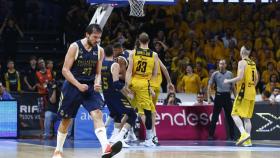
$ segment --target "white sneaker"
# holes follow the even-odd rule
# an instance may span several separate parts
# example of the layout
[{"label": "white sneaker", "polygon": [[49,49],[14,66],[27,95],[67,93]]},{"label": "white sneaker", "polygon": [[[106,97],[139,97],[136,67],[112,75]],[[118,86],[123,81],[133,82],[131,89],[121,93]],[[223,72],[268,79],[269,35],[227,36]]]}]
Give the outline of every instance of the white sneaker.
[{"label": "white sneaker", "polygon": [[125,148],[129,148],[132,147],[125,142],[126,141],[121,141],[123,146],[121,147]]},{"label": "white sneaker", "polygon": [[153,139],[148,139],[150,140],[145,140],[145,142],[139,144],[146,146],[144,147],[155,147],[157,146],[153,143]]},{"label": "white sneaker", "polygon": [[128,134],[124,140],[126,143],[129,142],[137,141],[138,140],[134,132],[130,130],[128,133]]}]

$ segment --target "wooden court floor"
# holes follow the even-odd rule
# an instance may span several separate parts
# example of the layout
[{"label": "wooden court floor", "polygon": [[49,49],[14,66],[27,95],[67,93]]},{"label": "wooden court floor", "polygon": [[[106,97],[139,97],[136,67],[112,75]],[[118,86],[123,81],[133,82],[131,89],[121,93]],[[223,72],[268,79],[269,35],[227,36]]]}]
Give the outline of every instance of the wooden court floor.
[{"label": "wooden court floor", "polygon": [[[254,141],[255,145],[252,147],[235,147],[233,142],[223,142],[221,141],[205,142],[187,141],[183,142],[170,141],[166,142],[163,142],[161,146],[157,147],[147,148],[135,145],[128,149],[124,149],[114,158],[280,158],[280,141]],[[55,141],[49,142],[45,142],[41,140],[35,140],[30,141],[20,140],[0,140],[0,158],[51,158],[54,149],[54,145]],[[101,157],[100,148],[96,142],[84,141],[75,141],[72,145],[68,143],[68,144],[64,150],[64,158],[97,158]]]}]

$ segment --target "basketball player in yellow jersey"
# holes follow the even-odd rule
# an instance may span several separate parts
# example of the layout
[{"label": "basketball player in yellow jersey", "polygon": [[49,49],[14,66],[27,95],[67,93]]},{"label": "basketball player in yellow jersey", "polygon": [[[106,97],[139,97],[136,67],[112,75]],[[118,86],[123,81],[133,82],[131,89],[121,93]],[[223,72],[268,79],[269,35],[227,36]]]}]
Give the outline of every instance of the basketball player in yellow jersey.
[{"label": "basketball player in yellow jersey", "polygon": [[[152,97],[153,103],[153,104],[156,108],[156,104],[160,93],[160,91],[162,80],[162,71],[167,81],[167,84],[168,92],[174,92],[174,85],[172,84],[170,76],[167,69],[163,63],[162,63],[160,59],[158,59],[158,70],[157,77],[152,79],[150,83],[152,88],[155,93],[156,94]],[[159,145],[157,136],[156,135],[156,130],[155,126],[156,118],[156,111],[152,113],[152,118],[153,120],[152,125],[153,135],[154,133],[153,142],[154,144]]]},{"label": "basketball player in yellow jersey", "polygon": [[139,113],[145,115],[146,137],[147,139],[144,144],[146,146],[156,146],[152,141],[153,136],[152,127],[152,112],[155,112],[155,107],[152,101],[152,95],[154,95],[154,91],[152,89],[150,85],[150,79],[157,77],[158,65],[158,54],[150,50],[148,46],[149,42],[149,37],[147,33],[140,33],[139,38],[140,46],[133,51],[129,56],[129,65],[126,74],[126,84],[134,93],[134,97],[131,103],[137,108]]},{"label": "basketball player in yellow jersey", "polygon": [[[241,134],[241,135],[237,142],[236,141],[236,145],[251,146],[252,146],[251,140],[250,139],[251,127],[252,127],[250,119],[251,119],[253,113],[256,93],[255,87],[258,81],[258,75],[256,67],[256,65],[250,58],[249,60],[250,51],[244,45],[241,49],[240,53],[242,60],[239,61],[238,66],[238,72],[237,77],[236,77],[232,79],[226,79],[225,78],[224,83],[231,83],[238,82],[238,84],[237,88],[238,94],[235,99],[233,107],[232,114],[233,119]],[[242,118],[244,122],[244,126],[242,120]]]}]

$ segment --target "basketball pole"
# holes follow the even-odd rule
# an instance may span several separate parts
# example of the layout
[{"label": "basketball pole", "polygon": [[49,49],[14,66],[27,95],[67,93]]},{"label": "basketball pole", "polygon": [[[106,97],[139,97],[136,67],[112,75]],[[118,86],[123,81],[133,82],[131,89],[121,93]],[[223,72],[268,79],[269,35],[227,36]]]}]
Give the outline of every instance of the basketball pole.
[{"label": "basketball pole", "polygon": [[102,29],[103,29],[106,23],[114,8],[111,4],[102,4],[96,9],[95,13],[92,18],[90,22],[90,24],[99,24]]}]

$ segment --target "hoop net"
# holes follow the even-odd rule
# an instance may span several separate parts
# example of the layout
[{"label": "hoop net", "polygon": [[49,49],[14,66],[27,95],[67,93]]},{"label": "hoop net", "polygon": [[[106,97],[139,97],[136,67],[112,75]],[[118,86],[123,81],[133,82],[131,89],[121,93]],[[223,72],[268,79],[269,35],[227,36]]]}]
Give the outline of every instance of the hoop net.
[{"label": "hoop net", "polygon": [[147,0],[128,0],[130,5],[130,16],[141,17],[145,16],[144,9],[145,1]]}]

